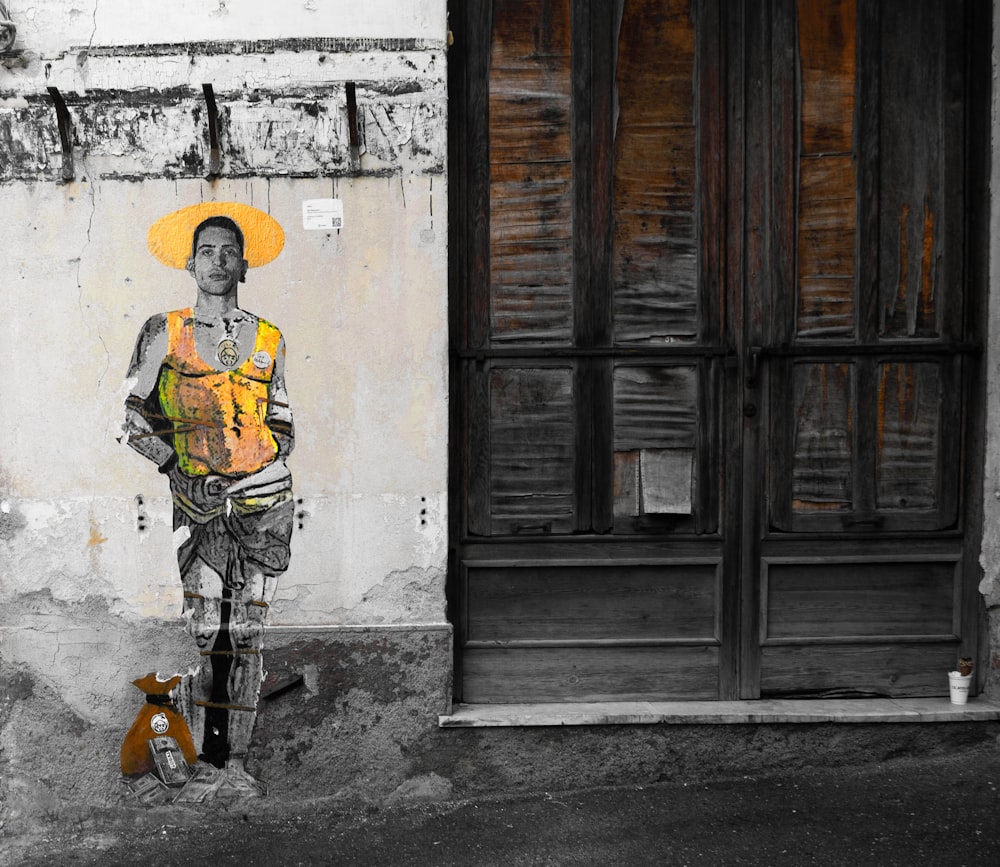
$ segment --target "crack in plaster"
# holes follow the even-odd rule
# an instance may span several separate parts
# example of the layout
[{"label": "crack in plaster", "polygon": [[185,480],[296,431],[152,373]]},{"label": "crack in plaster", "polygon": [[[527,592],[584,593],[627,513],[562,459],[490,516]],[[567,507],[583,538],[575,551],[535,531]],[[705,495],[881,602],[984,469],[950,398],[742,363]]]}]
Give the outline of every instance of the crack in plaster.
[{"label": "crack in plaster", "polygon": [[97,22],[98,8],[100,4],[95,0],[92,17],[93,26],[88,43],[88,51],[92,48],[98,27]]},{"label": "crack in plaster", "polygon": [[[86,252],[92,241],[92,231],[97,208],[96,203],[96,184],[88,183],[87,193],[90,203],[90,209],[85,236],[85,241],[76,262],[77,267],[76,272],[78,295],[78,305],[84,326],[89,326],[83,302],[83,283],[81,277],[81,272]],[[103,370],[100,374],[97,383],[99,393],[103,386],[104,379],[111,366],[111,353],[104,337],[99,328],[96,331],[96,335],[104,350],[105,356],[105,365]]]}]

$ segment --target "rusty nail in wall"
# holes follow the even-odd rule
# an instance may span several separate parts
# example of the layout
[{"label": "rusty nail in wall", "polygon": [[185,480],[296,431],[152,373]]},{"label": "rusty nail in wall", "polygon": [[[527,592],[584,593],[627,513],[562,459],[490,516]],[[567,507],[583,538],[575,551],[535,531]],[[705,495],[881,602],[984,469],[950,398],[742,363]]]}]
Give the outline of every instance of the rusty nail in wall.
[{"label": "rusty nail in wall", "polygon": [[203,91],[207,106],[209,133],[210,151],[208,173],[209,178],[217,177],[220,173],[221,163],[218,133],[218,115],[213,86],[209,83],[203,83]]},{"label": "rusty nail in wall", "polygon": [[346,84],[346,98],[348,115],[349,141],[351,157],[354,161],[359,160],[359,141],[357,123],[358,119],[357,112],[356,86],[353,81]]},{"label": "rusty nail in wall", "polygon": [[61,174],[63,180],[71,180],[75,177],[72,147],[72,124],[68,109],[62,96],[56,87],[49,86],[47,89],[53,101],[55,107],[62,151],[62,170]]}]

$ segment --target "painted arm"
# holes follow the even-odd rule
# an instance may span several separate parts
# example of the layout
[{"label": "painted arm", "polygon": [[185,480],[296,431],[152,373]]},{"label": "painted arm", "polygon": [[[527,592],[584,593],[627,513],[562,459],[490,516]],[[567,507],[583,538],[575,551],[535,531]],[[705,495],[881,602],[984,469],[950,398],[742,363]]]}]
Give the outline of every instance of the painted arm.
[{"label": "painted arm", "polygon": [[176,463],[175,450],[162,438],[172,432],[172,423],[150,408],[150,398],[157,386],[161,366],[166,356],[168,343],[166,317],[161,313],[147,320],[138,337],[127,375],[128,395],[125,402],[125,418],[124,429],[127,436],[127,444],[144,457],[156,463],[162,472],[168,472]]},{"label": "painted arm", "polygon": [[292,412],[285,385],[285,361],[286,349],[283,336],[278,343],[272,377],[268,390],[268,402],[266,414],[266,423],[278,445],[277,459],[284,461],[290,454],[294,447],[294,428]]}]

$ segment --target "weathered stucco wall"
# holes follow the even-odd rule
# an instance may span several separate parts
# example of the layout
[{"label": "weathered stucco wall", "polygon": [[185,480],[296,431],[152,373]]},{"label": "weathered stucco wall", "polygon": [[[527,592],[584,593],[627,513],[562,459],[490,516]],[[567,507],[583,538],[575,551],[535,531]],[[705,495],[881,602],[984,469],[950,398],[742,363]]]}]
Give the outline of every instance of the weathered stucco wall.
[{"label": "weathered stucco wall", "polygon": [[269,39],[322,36],[376,38],[422,37],[438,40],[443,37],[444,5],[440,0],[368,0],[363,5],[342,0],[293,0],[279,5],[261,0],[171,0],[168,11],[160,0],[8,0],[7,5],[20,35],[17,46],[28,48],[48,58],[68,48],[109,45],[130,46],[164,43],[189,43],[196,40]]},{"label": "weathered stucco wall", "polygon": [[1000,186],[1000,155],[997,132],[1000,127],[1000,98],[998,94],[998,75],[1000,71],[1000,3],[994,2],[992,126],[994,132],[992,145],[989,271],[989,314],[986,362],[987,400],[986,419],[986,449],[984,479],[984,523],[982,549],[980,560],[984,573],[980,588],[987,606],[989,629],[989,662],[985,685],[986,694],[993,699],[1000,698],[1000,352],[995,335],[1000,334],[1000,208],[997,197]]},{"label": "weathered stucco wall", "polygon": [[[166,269],[146,253],[145,231],[158,216],[207,197],[262,203],[286,228],[286,248],[276,262],[250,272],[240,303],[281,326],[288,345],[287,376],[296,418],[297,442],[291,461],[299,504],[291,571],[282,579],[274,613],[277,622],[425,622],[443,619],[444,514],[446,453],[443,225],[432,216],[435,177],[397,176],[373,179],[224,180],[211,184],[198,180],[92,181],[64,184],[10,184],[4,198],[10,250],[46,250],[16,261],[6,284],[4,336],[10,354],[31,374],[8,382],[2,407],[3,522],[8,564],[4,595],[49,588],[55,598],[70,602],[98,595],[123,617],[174,616],[180,594],[171,542],[169,495],[156,469],[120,443],[124,374],[139,327],[150,314],[192,304],[194,284],[187,272]],[[344,201],[346,227],[337,234],[302,230],[301,201],[335,194]],[[381,584],[424,584],[427,592],[404,598]]]},{"label": "weathered stucco wall", "polygon": [[[296,517],[290,569],[281,577],[270,615],[277,647],[289,629],[309,629],[311,675],[284,705],[293,718],[329,675],[315,672],[316,643],[351,647],[357,661],[386,650],[379,629],[402,645],[430,634],[429,650],[386,654],[397,681],[432,681],[406,708],[430,722],[447,706],[450,635],[445,619],[447,446],[446,25],[444,0],[341,2],[177,2],[147,2],[54,0],[7,4],[19,31],[14,52],[0,58],[0,193],[2,197],[5,385],[0,406],[0,795],[18,807],[7,815],[12,828],[71,803],[114,803],[122,797],[116,753],[142,699],[130,681],[152,670],[167,675],[190,668],[197,650],[183,628],[168,486],[153,466],[120,442],[125,374],[139,328],[151,314],[192,305],[196,286],[188,273],[163,267],[146,250],[146,232],[157,219],[179,208],[207,200],[248,203],[272,215],[285,229],[285,248],[275,262],[250,270],[239,304],[279,325],[288,345],[286,376],[296,424],[296,447],[289,462],[295,481]],[[345,222],[339,231],[304,227],[303,201],[338,198]],[[276,780],[288,775],[283,752],[258,739],[257,749]],[[361,704],[367,712],[395,697],[376,692]],[[219,111],[213,139],[206,83]],[[61,131],[56,106],[62,100],[69,115]],[[296,668],[294,647],[281,663]]]}]

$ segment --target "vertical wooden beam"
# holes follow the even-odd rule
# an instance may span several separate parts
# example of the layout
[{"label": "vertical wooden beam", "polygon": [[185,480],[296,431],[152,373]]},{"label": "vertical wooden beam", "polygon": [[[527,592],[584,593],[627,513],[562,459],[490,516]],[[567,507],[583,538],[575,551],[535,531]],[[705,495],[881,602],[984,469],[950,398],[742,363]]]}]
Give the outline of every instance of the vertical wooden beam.
[{"label": "vertical wooden beam", "polygon": [[[612,270],[614,230],[613,198],[616,67],[620,14],[618,2],[591,4],[589,26],[591,111],[589,145],[589,185],[592,189],[589,232],[584,240],[589,258],[589,280],[579,301],[586,304],[589,323],[585,337],[587,347],[611,347],[613,340],[612,301],[614,288]],[[580,422],[591,426],[591,453],[589,486],[591,493],[591,530],[604,534],[613,528],[613,453],[614,449],[613,360],[609,357],[589,359],[590,407],[581,411]]]},{"label": "vertical wooden beam", "polygon": [[[743,269],[734,275],[743,293],[742,317],[736,332],[739,336],[740,364],[734,427],[741,423],[742,474],[740,517],[740,648],[739,697],[745,700],[760,697],[760,657],[759,632],[760,589],[759,558],[764,498],[760,497],[764,470],[761,453],[760,389],[744,389],[751,346],[764,344],[769,310],[766,302],[771,252],[769,248],[770,191],[772,147],[770,121],[770,103],[772,86],[770,24],[776,12],[773,5],[790,0],[745,0],[741,31],[746,51],[742,64],[737,63],[734,78],[743,88],[742,120],[745,159],[741,200],[738,196],[733,206],[745,215],[741,230],[744,246]],[[742,417],[738,406],[745,407]],[[739,138],[732,145],[739,148]]]}]

